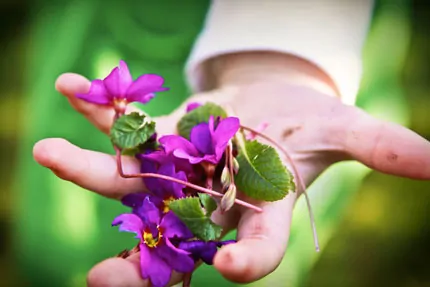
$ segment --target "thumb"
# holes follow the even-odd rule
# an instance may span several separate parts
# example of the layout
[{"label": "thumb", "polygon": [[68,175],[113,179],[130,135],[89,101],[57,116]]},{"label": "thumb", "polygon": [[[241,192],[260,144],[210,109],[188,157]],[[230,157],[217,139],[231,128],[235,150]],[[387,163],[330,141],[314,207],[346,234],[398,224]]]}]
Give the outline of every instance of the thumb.
[{"label": "thumb", "polygon": [[417,179],[430,179],[430,142],[414,132],[406,128],[396,124],[376,119],[363,112],[355,113],[355,118],[347,133],[346,140],[346,151],[349,156],[363,163],[369,167],[385,173]]}]

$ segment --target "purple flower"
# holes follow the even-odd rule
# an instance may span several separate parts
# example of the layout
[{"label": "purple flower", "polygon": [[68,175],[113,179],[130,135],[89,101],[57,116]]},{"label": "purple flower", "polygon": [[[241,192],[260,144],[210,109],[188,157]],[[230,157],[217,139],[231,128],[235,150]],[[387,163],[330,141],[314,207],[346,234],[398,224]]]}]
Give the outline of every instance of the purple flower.
[{"label": "purple flower", "polygon": [[[157,197],[165,199],[172,198],[176,199],[184,197],[184,195],[182,191],[185,186],[174,182],[162,179],[154,178],[144,178],[144,182],[148,190]],[[184,181],[187,181],[187,177],[183,171],[175,172],[175,166],[173,162],[168,162],[161,165],[157,168],[156,163],[149,161],[142,161],[141,166],[141,173],[156,173],[162,175],[164,175]]]},{"label": "purple flower", "polygon": [[205,264],[212,265],[213,263],[213,259],[219,247],[236,242],[235,240],[230,240],[215,242],[217,241],[209,241],[207,242],[199,240],[194,240],[192,241],[184,241],[179,244],[179,248],[191,253],[194,260],[197,261],[201,259]]},{"label": "purple flower", "polygon": [[222,120],[216,125],[214,117],[211,116],[208,123],[201,123],[192,128],[190,135],[190,142],[181,136],[173,135],[164,136],[159,139],[159,141],[167,154],[172,154],[178,158],[187,159],[192,164],[198,164],[202,162],[206,162],[216,164],[220,161],[226,148],[228,143],[239,129],[240,125],[239,119],[235,117],[229,117]]},{"label": "purple flower", "polygon": [[126,103],[139,102],[144,104],[148,102],[154,97],[154,93],[168,90],[168,88],[162,87],[164,80],[161,76],[154,74],[145,74],[141,76],[134,81],[125,62],[121,60],[118,67],[115,67],[109,75],[103,80],[97,79],[92,82],[89,92],[85,94],[77,94],[76,96],[79,98],[92,103],[103,105],[119,106],[121,108],[125,108]]},{"label": "purple flower", "polygon": [[[145,186],[152,195],[143,192],[127,194],[122,199],[122,203],[125,205],[133,208],[133,213],[137,214],[141,207],[145,198],[149,196],[152,202],[161,210],[166,214],[169,210],[168,205],[172,200],[184,197],[183,188],[186,186],[171,181],[155,178],[143,178]],[[179,179],[183,181],[187,181],[187,177],[183,171],[176,172],[174,164],[171,162],[167,162],[157,168],[157,163],[150,161],[142,161],[141,166],[141,173],[155,173],[168,176]]]},{"label": "purple flower", "polygon": [[190,182],[199,177],[198,173],[189,162],[185,159],[176,158],[173,154],[167,154],[164,149],[160,149],[149,153],[141,154],[136,157],[143,162],[148,161],[155,163],[159,165],[164,165],[169,163],[173,163],[177,172],[183,171]]},{"label": "purple flower", "polygon": [[119,231],[131,232],[136,234],[136,238],[140,240],[140,260],[141,274],[144,279],[149,279],[154,287],[162,287],[167,285],[170,279],[173,270],[182,273],[192,272],[194,268],[194,262],[189,252],[179,249],[172,244],[171,239],[178,240],[185,240],[191,238],[192,234],[180,220],[171,212],[168,213],[161,218],[158,208],[146,197],[143,203],[141,212],[139,216],[135,214],[122,214],[115,218],[112,224],[114,226],[119,225]]},{"label": "purple flower", "polygon": [[[132,213],[138,215],[140,215],[141,210],[142,212],[142,207],[145,199],[150,196],[148,193],[144,192],[139,192],[137,193],[131,193],[124,196],[121,200],[122,204],[124,205],[132,208]],[[158,206],[162,203],[161,199],[157,201],[157,199],[154,201],[151,197],[151,200],[154,204]]]},{"label": "purple flower", "polygon": [[160,210],[163,214],[169,212],[168,204],[175,199],[172,197],[164,199],[144,192],[139,192],[137,193],[133,193],[125,195],[121,200],[122,204],[132,208],[132,213],[144,218],[144,213],[145,209],[143,207],[146,198],[148,198],[158,209],[160,213]]}]

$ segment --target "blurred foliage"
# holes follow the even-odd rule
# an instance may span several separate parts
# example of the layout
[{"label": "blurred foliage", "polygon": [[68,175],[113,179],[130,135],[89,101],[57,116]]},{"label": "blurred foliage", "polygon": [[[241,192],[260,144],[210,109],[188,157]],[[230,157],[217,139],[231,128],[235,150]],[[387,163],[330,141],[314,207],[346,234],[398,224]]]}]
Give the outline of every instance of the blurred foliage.
[{"label": "blurred foliage", "polygon": [[[430,183],[409,180],[372,172],[365,179],[358,192],[352,196],[351,201],[339,224],[318,260],[302,285],[307,286],[361,286],[430,286],[430,263],[426,260],[430,253],[430,230],[429,226],[430,206]],[[412,129],[430,140],[430,32],[430,8],[426,1],[387,1],[378,1],[368,40],[364,49],[365,69],[358,105],[376,116],[407,124]],[[29,47],[34,47],[34,32],[31,14],[37,8],[42,21],[51,12],[36,2],[10,1],[0,2],[2,14],[0,36],[0,75],[0,109],[1,167],[0,180],[3,187],[0,192],[0,286],[42,286],[25,281],[26,274],[19,274],[15,262],[18,252],[30,252],[31,250],[12,249],[12,227],[20,225],[19,217],[15,216],[15,203],[21,200],[21,194],[13,194],[12,187],[17,158],[17,146],[32,119],[21,107],[27,100],[24,77],[28,69],[35,69],[28,66]],[[89,200],[87,193],[81,190],[60,193],[52,193],[50,200],[54,201],[61,197],[63,204],[56,207],[61,213],[63,219],[71,223],[67,232],[56,234],[61,238],[76,245],[89,243],[93,248],[102,249],[101,243],[92,241],[91,227],[100,223],[88,219],[84,225],[86,234],[82,233],[82,225],[73,221],[73,210],[78,208],[103,215],[98,202]],[[182,94],[187,94],[180,82],[175,80],[183,67],[175,59],[184,59],[188,48],[176,46],[166,50],[149,49],[154,52],[145,59],[146,67],[131,67],[132,71],[158,70],[171,71],[168,75]],[[139,59],[139,40],[146,45],[161,45],[136,38],[132,45],[121,33],[121,29],[133,29],[137,15],[130,17],[118,15],[119,10],[113,3],[103,17],[124,17],[123,27],[109,27],[119,41],[120,50],[128,52],[131,59]],[[107,36],[101,34],[94,67],[91,77],[101,76],[116,63],[118,47],[111,44]],[[52,69],[52,79],[33,79],[37,89],[37,81],[50,82],[62,71],[56,60],[57,55],[52,55],[51,61],[44,61],[49,50],[44,47],[38,47],[45,54],[32,63],[44,69]],[[57,273],[71,275],[73,279],[64,286],[81,286],[86,271],[93,262],[89,262],[78,272],[70,274],[71,270],[51,270],[53,282]],[[92,5],[82,0],[79,5],[69,7],[69,21],[62,21],[63,25],[78,25],[74,15],[81,9]],[[35,251],[33,266],[50,258],[57,251],[46,245],[45,253],[39,254]],[[155,5],[152,9],[153,13],[141,16],[138,23],[150,26],[158,21]],[[164,29],[156,32],[167,37],[158,37],[159,41],[170,41],[169,37],[182,37],[172,32],[177,28],[164,25]],[[71,35],[58,35],[57,45],[77,45]],[[275,285],[262,282],[254,286],[290,286],[284,281],[277,281]],[[176,103],[157,103],[165,109],[158,112],[163,113]],[[92,57],[88,51],[78,51],[81,57]],[[73,61],[73,55],[68,55],[62,64],[67,67],[67,61]],[[92,144],[94,148],[105,149],[106,145]],[[152,59],[166,63],[163,67],[158,66]],[[54,32],[59,27],[50,25],[46,28]],[[44,191],[39,189],[34,198],[40,197]],[[87,254],[75,254],[84,261]],[[280,273],[290,273],[281,265]],[[81,16],[90,21],[92,14]],[[44,111],[38,111],[38,117],[44,117]],[[202,275],[197,275],[197,282],[202,282]],[[32,157],[29,150],[24,157]],[[113,243],[120,235],[108,241]],[[58,136],[54,130],[49,134]],[[86,133],[95,132],[91,128]],[[291,240],[294,245],[294,233]]]},{"label": "blurred foliage", "polygon": [[[416,181],[372,172],[364,181],[333,237],[311,273],[306,286],[346,286],[350,287],[375,286],[430,287],[430,265],[427,258],[430,254],[430,226],[429,222],[430,210],[430,182]],[[358,105],[365,107],[368,112],[380,118],[390,118],[406,124],[411,129],[430,140],[430,34],[430,7],[426,1],[380,1],[375,13],[375,17],[364,52],[365,60],[365,70]],[[367,97],[362,94],[373,92]]]}]

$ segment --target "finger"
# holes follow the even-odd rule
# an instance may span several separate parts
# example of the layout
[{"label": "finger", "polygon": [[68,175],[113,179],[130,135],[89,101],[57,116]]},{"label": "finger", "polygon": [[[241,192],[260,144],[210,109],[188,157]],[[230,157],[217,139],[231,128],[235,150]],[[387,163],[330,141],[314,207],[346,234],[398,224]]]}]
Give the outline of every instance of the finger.
[{"label": "finger", "polygon": [[290,193],[285,199],[271,203],[264,203],[263,212],[259,213],[248,209],[244,210],[238,226],[238,242],[221,248],[214,259],[214,266],[223,276],[232,281],[240,283],[248,283],[260,279],[273,271],[280,264],[285,252],[288,240],[293,207],[296,197],[296,193]]},{"label": "finger", "polygon": [[126,259],[120,258],[111,258],[101,262],[92,268],[87,277],[87,285],[90,287],[102,287],[117,286],[144,287],[149,286],[148,281],[142,279],[140,275],[139,258],[139,254],[135,254]]},{"label": "finger", "polygon": [[[55,85],[57,90],[65,96],[67,97],[72,107],[82,114],[93,124],[100,130],[108,135],[113,122],[114,112],[113,107],[93,104],[80,99],[76,97],[76,94],[89,92],[91,82],[81,75],[70,73],[66,73],[58,77]],[[126,113],[128,113],[139,110],[131,105],[127,107]]]},{"label": "finger", "polygon": [[[70,143],[63,139],[54,138],[40,141],[33,147],[33,154],[36,161],[40,164],[50,169],[59,177],[65,180],[70,181],[82,187],[93,191],[110,198],[120,198],[128,193],[142,191],[144,188],[143,181],[138,178],[124,179],[118,173],[115,156],[106,154],[82,149]],[[140,168],[137,160],[130,157],[123,157],[123,166],[125,173],[138,173]]]},{"label": "finger", "polygon": [[[113,122],[114,110],[110,107],[89,103],[76,97],[76,94],[88,92],[91,84],[89,80],[80,75],[71,73],[65,73],[58,77],[56,84],[56,89],[61,93],[67,97],[70,103],[76,110],[82,114],[101,131],[108,135]],[[165,134],[171,134],[175,132],[176,125],[177,121],[185,114],[187,104],[196,101],[203,104],[204,103],[210,101],[220,104],[227,103],[233,95],[232,91],[229,90],[215,91],[198,94],[189,99],[185,102],[170,115],[156,118],[153,119],[157,122],[157,132],[162,135]],[[135,112],[141,112],[140,110],[132,105],[128,105],[127,108],[126,113]]]},{"label": "finger", "polygon": [[359,113],[353,125],[349,128],[346,139],[346,152],[353,158],[376,170],[389,174],[408,177],[416,179],[430,179],[430,142],[408,129],[399,125],[379,120],[363,113]]},{"label": "finger", "polygon": [[[87,277],[87,283],[89,287],[120,287],[124,286],[131,287],[150,287],[149,281],[142,279],[140,271],[140,253],[136,253],[125,259],[119,258],[111,258],[101,262],[92,268]],[[182,277],[179,273],[173,272],[169,286],[177,283],[181,281]]]}]

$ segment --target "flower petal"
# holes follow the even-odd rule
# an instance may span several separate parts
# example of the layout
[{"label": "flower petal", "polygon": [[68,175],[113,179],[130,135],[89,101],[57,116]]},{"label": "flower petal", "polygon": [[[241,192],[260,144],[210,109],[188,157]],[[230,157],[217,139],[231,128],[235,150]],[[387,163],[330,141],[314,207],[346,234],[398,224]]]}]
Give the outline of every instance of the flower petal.
[{"label": "flower petal", "polygon": [[216,247],[221,247],[228,244],[235,243],[237,240],[215,241],[211,241],[207,242],[199,240],[193,240],[191,241],[186,241],[180,242],[178,248],[182,249],[191,253],[195,261],[200,260],[200,259],[209,265],[213,265],[213,259],[216,254],[218,248]]},{"label": "flower petal", "polygon": [[192,258],[190,253],[186,251],[177,248],[167,239],[164,243],[157,248],[157,252],[159,256],[163,258],[173,269],[178,272],[185,273],[193,271],[195,264],[194,260]]},{"label": "flower petal", "polygon": [[156,205],[151,201],[149,196],[147,196],[144,200],[142,205],[136,212],[148,226],[155,225],[155,226],[159,224],[160,222],[160,212]]},{"label": "flower petal", "polygon": [[240,127],[240,122],[238,118],[234,117],[229,117],[220,121],[220,122],[216,128],[213,136],[215,148],[215,153],[218,160],[220,160],[230,139],[236,134]]},{"label": "flower petal", "polygon": [[183,239],[188,239],[193,237],[193,234],[191,232],[179,218],[171,211],[167,212],[161,221],[160,226],[162,233],[165,238],[171,238],[175,237]]},{"label": "flower petal", "polygon": [[195,241],[182,242],[179,244],[179,248],[187,251],[191,253],[195,261],[202,259],[206,264],[211,265],[213,264],[213,259],[217,251],[217,246],[215,242],[206,242],[199,240],[193,240]]},{"label": "flower petal", "polygon": [[121,231],[135,233],[137,238],[141,239],[142,232],[144,228],[144,224],[139,216],[138,216],[134,214],[122,214],[118,216],[117,216],[112,223],[112,226],[116,226],[119,225],[119,230]]},{"label": "flower petal", "polygon": [[133,82],[127,90],[127,100],[130,102],[139,102],[144,104],[148,102],[155,96],[154,93],[168,90],[168,88],[162,87],[164,80],[161,76],[154,74],[146,74],[141,76]]},{"label": "flower petal", "polygon": [[160,144],[162,145],[166,153],[166,154],[170,154],[174,152],[175,150],[180,149],[186,153],[193,156],[199,156],[198,152],[191,142],[190,142],[186,139],[180,136],[174,135],[166,135],[168,136],[164,136],[159,139]]},{"label": "flower petal", "polygon": [[213,260],[218,250],[217,251],[217,247],[211,244],[211,245],[204,249],[200,250],[199,255],[201,260],[205,263],[209,265],[213,265]]},{"label": "flower petal", "polygon": [[196,177],[197,175],[195,174],[192,166],[187,159],[178,158],[174,156],[172,155],[174,154],[168,154],[163,150],[158,150],[151,153],[143,155],[139,155],[140,160],[149,160],[157,163],[161,165],[169,162],[173,162],[177,171],[181,171],[185,172],[185,173],[189,180],[190,180]]},{"label": "flower petal", "polygon": [[179,149],[178,149],[173,152],[173,154],[174,156],[181,159],[185,159],[189,161],[189,163],[193,164],[197,164],[203,161],[204,159],[203,157],[190,155],[190,154],[183,150]]},{"label": "flower petal", "polygon": [[[159,185],[159,181],[157,178],[153,178],[147,177],[148,178],[143,178],[143,181],[147,189],[152,193],[160,197],[160,193],[161,189]],[[146,160],[142,160],[144,161],[141,161],[141,169],[140,169],[142,173],[156,173],[157,171],[157,166],[155,162]]]},{"label": "flower petal", "polygon": [[140,154],[138,155],[138,159],[143,161],[144,160],[149,160],[159,164],[161,164],[165,163],[170,160],[169,155],[164,152],[166,151],[162,150],[157,150],[150,153],[144,154]]},{"label": "flower petal", "polygon": [[111,103],[111,98],[109,94],[106,89],[102,80],[97,79],[93,81],[92,80],[89,92],[85,94],[77,94],[76,97],[86,101],[89,102],[102,105],[107,105]]},{"label": "flower petal", "polygon": [[103,81],[107,90],[113,98],[125,98],[127,89],[129,88],[133,81],[132,77],[129,71],[127,64],[122,60],[121,60],[118,67],[114,68],[112,71]]},{"label": "flower petal", "polygon": [[190,134],[190,139],[192,144],[196,147],[199,152],[206,155],[209,154],[214,154],[214,148],[212,144],[212,138],[208,123],[200,123],[192,128]]},{"label": "flower petal", "polygon": [[[215,126],[215,118],[212,114],[209,118],[208,123],[209,129],[212,135],[212,137],[214,136]],[[219,122],[219,117],[217,117],[217,122]]]},{"label": "flower petal", "polygon": [[235,243],[237,243],[237,240],[226,240],[224,241],[220,241],[216,242],[217,247],[221,247],[227,245]]},{"label": "flower petal", "polygon": [[148,194],[141,192],[137,192],[139,193],[131,193],[124,196],[121,200],[122,204],[129,207],[136,208],[142,206],[143,202],[147,195]]},{"label": "flower petal", "polygon": [[[184,159],[188,160],[189,163],[194,165],[197,164],[198,164],[204,161],[217,165],[219,162],[215,156],[216,155],[204,155],[203,157],[199,156],[191,156],[183,151],[179,149],[174,151],[173,155],[179,159]],[[190,176],[187,177],[190,178]]]},{"label": "flower petal", "polygon": [[168,282],[169,282],[171,277],[172,269],[157,253],[155,249],[150,249],[144,244],[140,244],[140,260],[141,274],[144,279],[150,279],[152,286],[157,287],[163,287],[167,286]]},{"label": "flower petal", "polygon": [[162,144],[164,149],[167,154],[173,154],[177,158],[183,159],[187,159],[191,164],[195,164],[202,161],[200,158],[199,153],[192,143],[180,136],[174,135],[167,135],[169,136],[164,136],[160,138],[159,142]]},{"label": "flower petal", "polygon": [[163,198],[157,197],[159,196],[151,195],[150,194],[149,198],[152,203],[160,210],[162,210],[164,207],[164,203]]},{"label": "flower petal", "polygon": [[[167,197],[172,196],[176,198],[182,198],[184,195],[182,191],[185,186],[183,184],[179,184],[171,181],[160,179],[159,180],[159,184],[162,188],[164,193],[164,197]],[[184,172],[180,171],[177,174],[175,171],[175,166],[173,162],[167,162],[167,163],[160,166],[158,170],[158,174],[169,176],[178,179],[185,181],[188,181]]]}]

